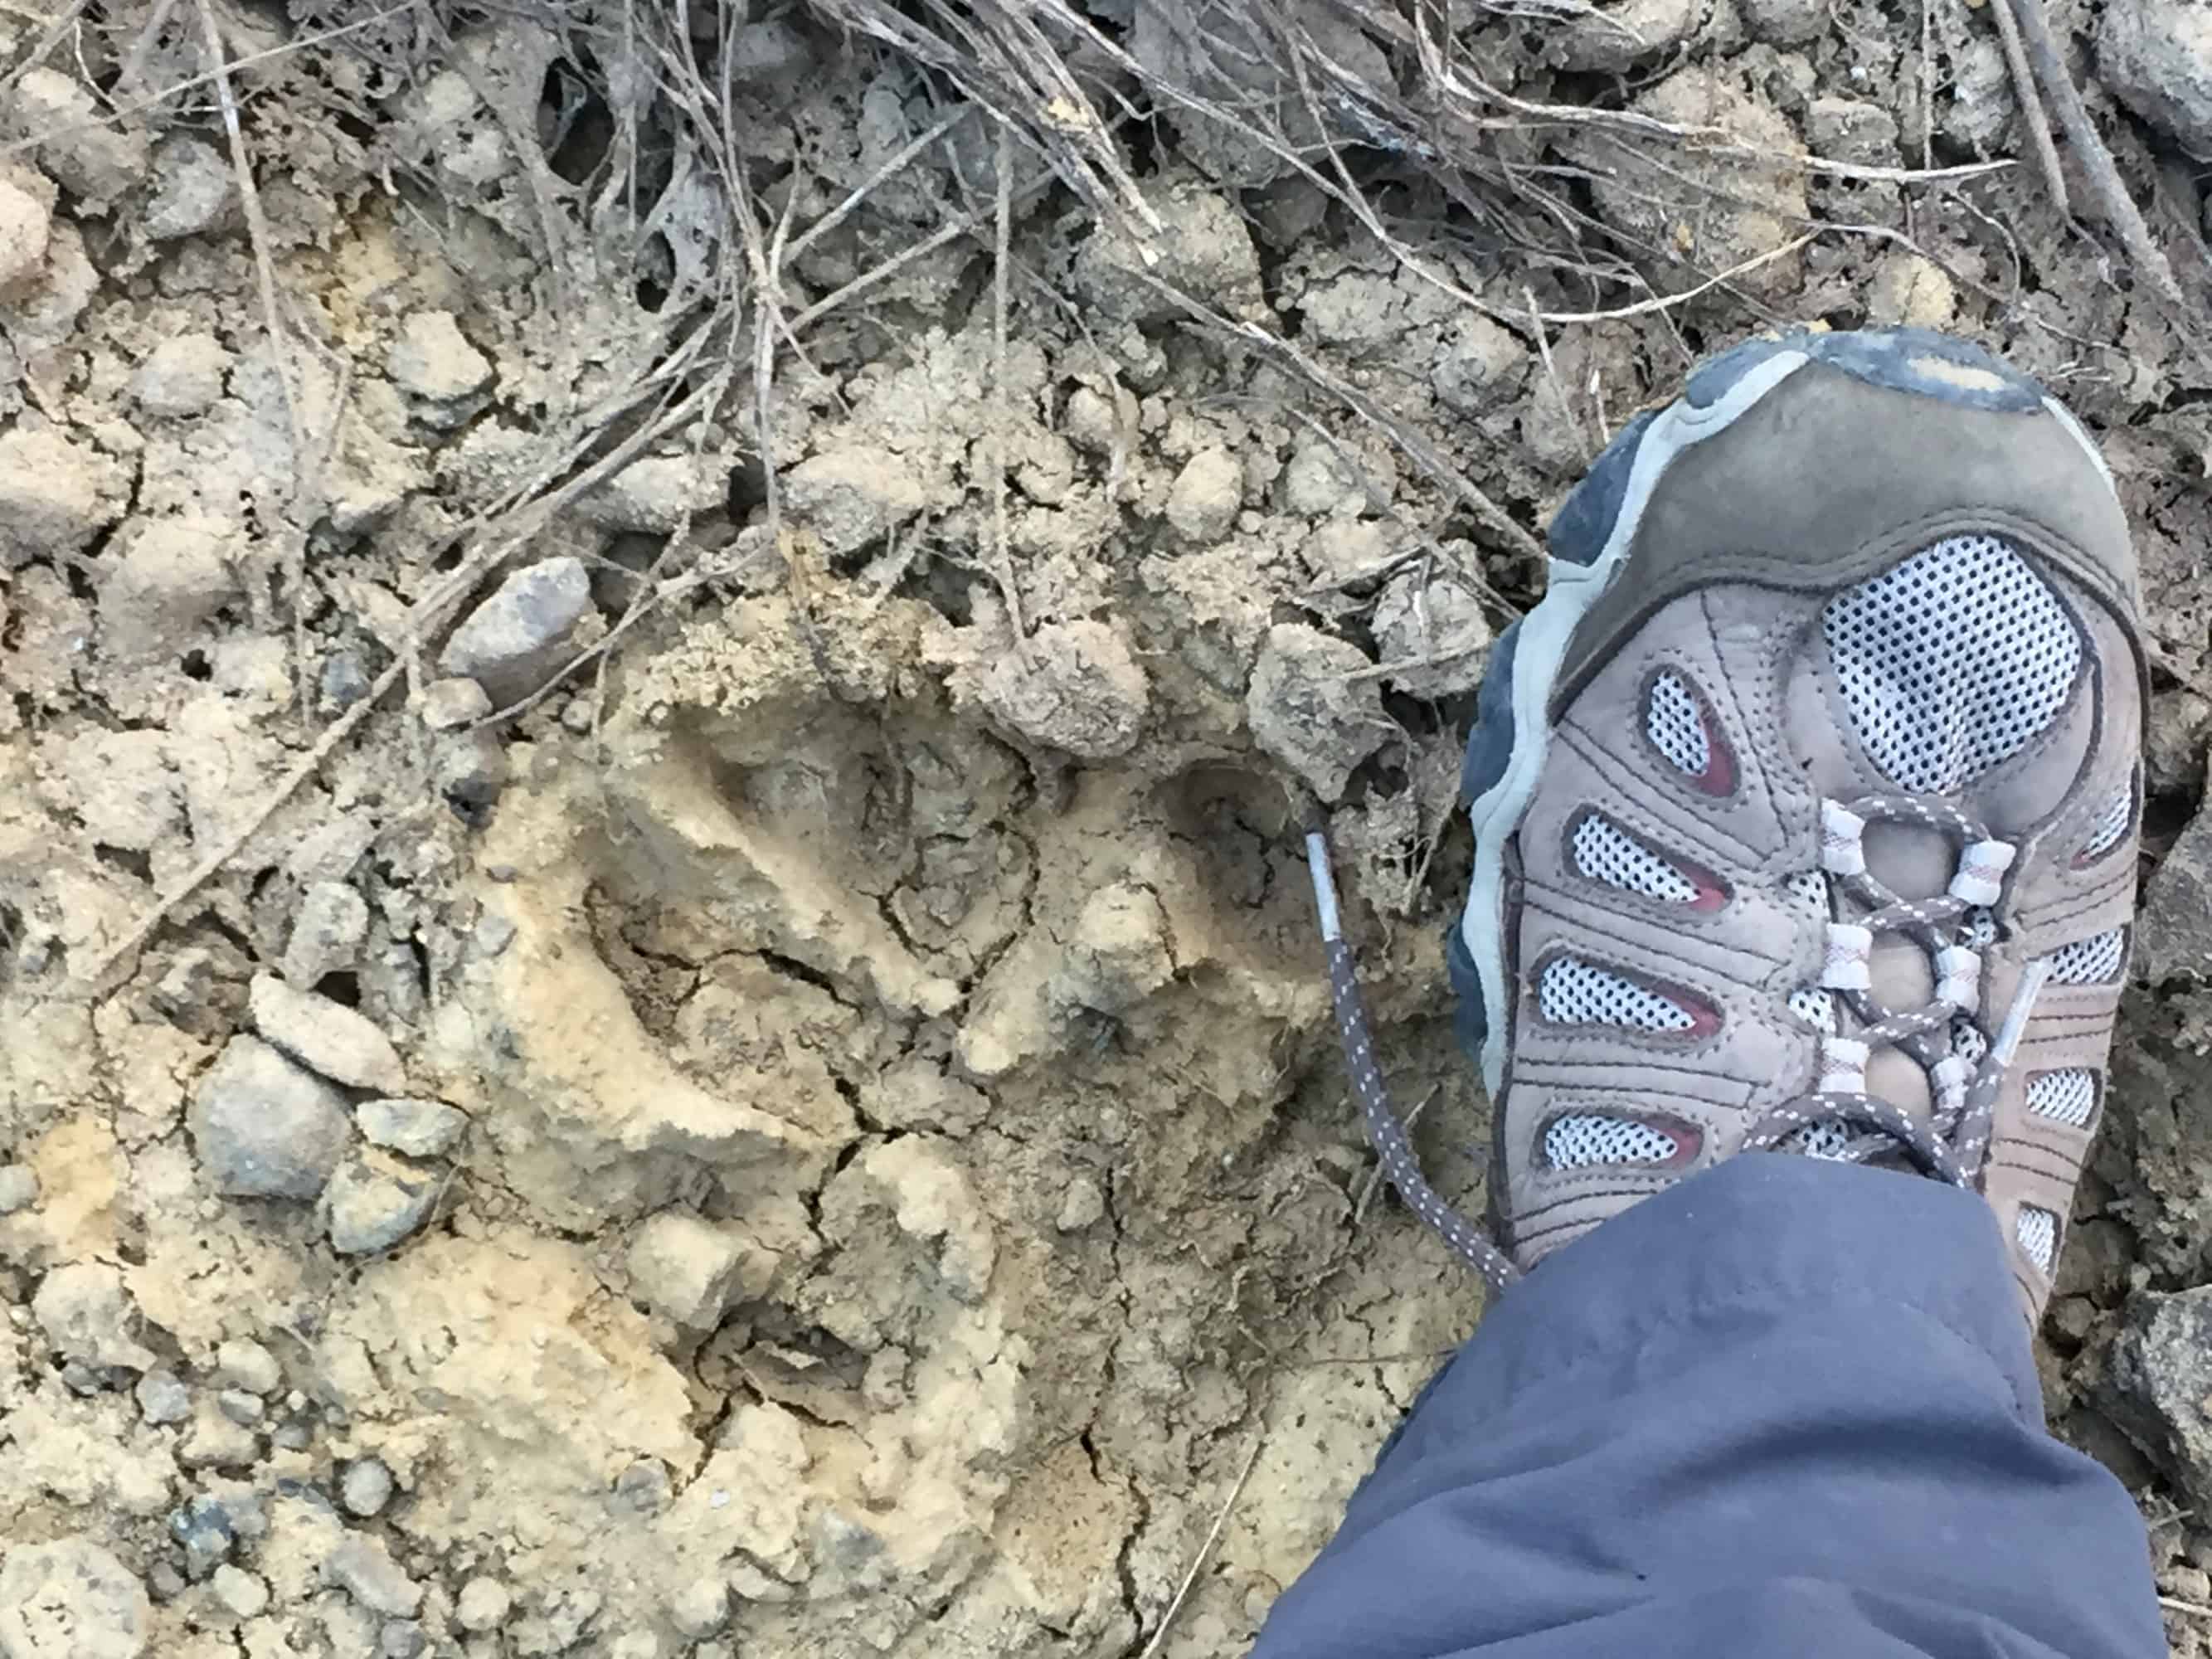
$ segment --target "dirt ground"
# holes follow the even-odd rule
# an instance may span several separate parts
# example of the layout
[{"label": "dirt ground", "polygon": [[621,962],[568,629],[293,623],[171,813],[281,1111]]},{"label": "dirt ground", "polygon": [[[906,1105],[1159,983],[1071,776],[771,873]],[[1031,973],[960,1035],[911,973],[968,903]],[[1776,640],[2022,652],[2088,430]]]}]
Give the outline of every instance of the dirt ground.
[{"label": "dirt ground", "polygon": [[2057,39],[2183,293],[2160,300],[2062,143],[2075,225],[2052,204],[1987,4],[1711,0],[1408,9],[1103,0],[1024,33],[993,6],[400,3],[0,4],[0,1653],[8,1658],[1234,1655],[1324,1538],[1384,1432],[1481,1310],[1480,1289],[1372,1180],[1332,1048],[1287,778],[1326,800],[1397,1091],[1447,1192],[1473,1188],[1487,1108],[1452,1042],[1439,940],[1469,858],[1452,809],[1457,749],[1490,638],[1539,591],[1540,525],[1608,434],[1708,351],[1779,322],[1951,327],[2041,374],[2102,441],[2141,538],[2154,676],[2146,785],[2149,892],[2100,1149],[2079,1199],[2042,1347],[2052,1422],[2142,1495],[2177,1653],[2212,1652],[2212,1373],[2207,1172],[2212,1166],[2212,817],[2194,828],[2212,708],[2199,154],[2212,153],[2212,71],[2147,2],[2055,5]]}]

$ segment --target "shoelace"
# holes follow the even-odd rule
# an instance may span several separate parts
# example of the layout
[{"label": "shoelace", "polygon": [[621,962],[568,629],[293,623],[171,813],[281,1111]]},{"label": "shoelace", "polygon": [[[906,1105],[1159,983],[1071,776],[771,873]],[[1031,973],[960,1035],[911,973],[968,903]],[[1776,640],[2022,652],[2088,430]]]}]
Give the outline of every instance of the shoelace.
[{"label": "shoelace", "polygon": [[[1997,1094],[2051,964],[2045,957],[2027,963],[2002,1026],[1976,1066],[1955,1054],[1936,1055],[1930,1039],[1979,1009],[1979,952],[1955,942],[1955,925],[1970,912],[1995,905],[2016,851],[1946,802],[1900,794],[1875,794],[1823,805],[1822,866],[1828,878],[1865,908],[1862,921],[1830,922],[1822,986],[1842,996],[1859,1023],[1854,1033],[1822,1038],[1821,1087],[1771,1109],[1754,1123],[1741,1146],[1746,1152],[1783,1151],[1800,1132],[1832,1123],[1856,1132],[1834,1156],[1855,1163],[1899,1150],[1924,1174],[1969,1190],[1978,1189],[1988,1149]],[[1325,833],[1310,826],[1304,840],[1336,1021],[1352,1090],[1382,1173],[1406,1201],[1494,1291],[1502,1291],[1526,1275],[1486,1233],[1462,1215],[1425,1180],[1405,1128],[1388,1101],[1352,951],[1344,938]],[[1917,824],[1945,833],[1964,848],[1948,890],[1924,900],[1905,900],[1866,869],[1863,838],[1869,822]],[[1875,934],[1900,932],[1928,950],[1936,970],[1935,995],[1919,1008],[1893,1011],[1873,996],[1869,969]],[[1926,1125],[1864,1091],[1864,1066],[1877,1044],[1897,1047],[1928,1066],[1936,1105]]]}]

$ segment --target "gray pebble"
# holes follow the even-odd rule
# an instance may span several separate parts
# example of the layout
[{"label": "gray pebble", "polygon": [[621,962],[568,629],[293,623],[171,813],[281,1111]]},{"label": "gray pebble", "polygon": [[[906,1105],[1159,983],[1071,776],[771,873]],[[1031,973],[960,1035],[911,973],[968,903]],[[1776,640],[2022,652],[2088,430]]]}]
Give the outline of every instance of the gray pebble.
[{"label": "gray pebble", "polygon": [[428,1641],[422,1625],[415,1620],[392,1620],[384,1625],[380,1635],[380,1651],[386,1659],[416,1659],[426,1650]]},{"label": "gray pebble", "polygon": [[165,1559],[152,1564],[146,1575],[148,1586],[155,1597],[163,1601],[172,1600],[184,1593],[187,1587],[186,1583],[173,1564]]},{"label": "gray pebble", "polygon": [[417,708],[423,723],[434,731],[449,731],[474,722],[492,713],[494,705],[483,686],[476,680],[464,677],[453,677],[433,681],[422,687]]},{"label": "gray pebble", "polygon": [[591,606],[589,575],[582,562],[571,555],[541,562],[512,574],[450,637],[439,661],[445,673],[478,680],[498,707],[533,692],[560,665],[568,648],[568,635]]},{"label": "gray pebble", "polygon": [[190,1394],[183,1382],[171,1372],[163,1370],[145,1373],[133,1390],[143,1420],[150,1425],[163,1425],[184,1420],[191,1413]]},{"label": "gray pebble", "polygon": [[368,1018],[328,998],[297,989],[273,975],[257,975],[249,986],[249,1014],[262,1038],[302,1065],[344,1085],[395,1095],[404,1091],[404,1070],[389,1038]]},{"label": "gray pebble", "polygon": [[307,992],[329,974],[354,967],[370,920],[366,902],[352,886],[338,881],[317,881],[307,885],[295,919],[281,967],[283,979],[295,988]]},{"label": "gray pebble", "polygon": [[432,1099],[380,1098],[366,1101],[355,1109],[356,1121],[364,1137],[373,1143],[412,1157],[428,1158],[446,1155],[459,1142],[470,1122],[467,1115],[451,1105]]},{"label": "gray pebble", "polygon": [[505,750],[489,730],[441,733],[434,744],[431,756],[432,781],[438,792],[465,822],[480,824],[497,801],[508,780],[510,769]]},{"label": "gray pebble", "polygon": [[434,1209],[444,1182],[436,1171],[413,1164],[374,1147],[360,1149],[343,1164],[330,1182],[325,1196],[329,1235],[334,1248],[344,1255],[367,1255],[391,1249],[420,1228]]},{"label": "gray pebble", "polygon": [[241,1036],[232,1038],[197,1091],[188,1119],[198,1158],[221,1193],[243,1196],[317,1197],[335,1170],[352,1136],[343,1097],[337,1089],[256,1037]]},{"label": "gray pebble", "polygon": [[79,1359],[70,1359],[62,1367],[61,1378],[65,1387],[80,1396],[89,1396],[101,1392],[107,1385],[107,1373]]},{"label": "gray pebble", "polygon": [[228,1610],[240,1619],[252,1619],[266,1610],[271,1596],[265,1583],[256,1575],[226,1563],[216,1568],[210,1581],[213,1595]]},{"label": "gray pebble", "polygon": [[282,1425],[271,1435],[272,1444],[281,1449],[290,1451],[304,1451],[312,1443],[312,1431],[307,1425],[296,1421]]},{"label": "gray pebble", "polygon": [[235,1339],[221,1343],[216,1354],[216,1381],[224,1386],[245,1389],[260,1396],[274,1393],[282,1383],[281,1369],[276,1358],[262,1346],[249,1340]]},{"label": "gray pebble", "polygon": [[102,1262],[82,1261],[56,1268],[46,1275],[32,1302],[32,1311],[51,1343],[63,1355],[95,1367],[125,1366],[142,1372],[155,1365],[155,1356],[136,1339],[141,1318],[118,1269]]},{"label": "gray pebble", "polygon": [[259,1396],[246,1389],[231,1389],[222,1390],[216,1396],[217,1407],[229,1420],[242,1426],[252,1427],[259,1425],[265,1414],[265,1406]]},{"label": "gray pebble", "polygon": [[423,1591],[393,1561],[382,1539],[358,1533],[348,1533],[324,1561],[324,1576],[346,1590],[355,1600],[372,1611],[398,1618],[411,1617],[420,1607]]},{"label": "gray pebble", "polygon": [[672,1495],[665,1468],[656,1459],[640,1459],[625,1468],[614,1484],[617,1498],[641,1514],[653,1514],[665,1507]]},{"label": "gray pebble", "polygon": [[34,1173],[27,1166],[18,1164],[0,1164],[0,1216],[12,1214],[27,1208],[36,1201],[39,1194],[39,1185]]},{"label": "gray pebble", "polygon": [[201,1495],[170,1515],[168,1525],[172,1537],[184,1548],[185,1577],[195,1583],[207,1579],[219,1565],[227,1559],[235,1543],[235,1529],[230,1516],[217,1499]]},{"label": "gray pebble", "polygon": [[455,1618],[464,1631],[478,1635],[496,1629],[506,1619],[512,1605],[511,1594],[499,1580],[481,1575],[467,1581],[462,1587],[456,1601]]},{"label": "gray pebble", "polygon": [[1106,1209],[1103,1194],[1097,1182],[1088,1176],[1078,1175],[1069,1182],[1055,1224],[1057,1230],[1064,1233],[1083,1231],[1103,1218]]},{"label": "gray pebble", "polygon": [[340,651],[325,660],[320,676],[320,693],[326,709],[331,713],[343,713],[368,694],[372,683],[359,657],[350,651]]},{"label": "gray pebble", "polygon": [[173,240],[211,229],[228,219],[236,205],[235,174],[229,161],[209,143],[197,137],[173,136],[162,141],[155,155],[153,194],[138,216],[138,228],[152,240]]},{"label": "gray pebble", "polygon": [[392,1494],[393,1482],[390,1472],[379,1458],[368,1457],[354,1462],[347,1469],[341,1482],[341,1499],[345,1508],[355,1516],[365,1518],[374,1516],[382,1510]]}]

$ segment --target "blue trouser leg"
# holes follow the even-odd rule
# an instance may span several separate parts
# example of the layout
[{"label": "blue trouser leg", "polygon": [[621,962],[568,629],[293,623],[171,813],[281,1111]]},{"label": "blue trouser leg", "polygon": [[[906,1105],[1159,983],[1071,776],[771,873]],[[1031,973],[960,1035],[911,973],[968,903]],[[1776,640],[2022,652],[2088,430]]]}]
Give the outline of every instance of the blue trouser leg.
[{"label": "blue trouser leg", "polygon": [[1751,1154],[1653,1197],[1557,1255],[1504,1297],[1419,1401],[1352,1501],[1340,1532],[1272,1611],[1254,1659],[1595,1656],[2067,1656],[2069,1659],[2161,1659],[2166,1652],[2141,1520],[2124,1490],[2098,1464],[2047,1436],[2024,1322],[1992,1216],[1979,1200],[1925,1179],[1794,1157]]}]

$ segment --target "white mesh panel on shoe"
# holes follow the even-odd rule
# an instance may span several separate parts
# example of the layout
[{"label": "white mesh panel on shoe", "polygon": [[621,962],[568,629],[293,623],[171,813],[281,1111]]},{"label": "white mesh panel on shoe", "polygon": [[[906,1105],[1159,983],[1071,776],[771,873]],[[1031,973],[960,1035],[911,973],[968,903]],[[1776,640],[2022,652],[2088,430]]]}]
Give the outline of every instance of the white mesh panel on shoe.
[{"label": "white mesh panel on shoe", "polygon": [[1574,827],[1571,842],[1576,866],[1582,876],[1651,897],[1687,904],[1698,896],[1698,890],[1679,870],[1598,813],[1586,811]]},{"label": "white mesh panel on shoe", "polygon": [[1544,1019],[1556,1024],[1615,1025],[1662,1031],[1688,1030],[1694,1023],[1691,1013],[1673,1000],[1622,975],[1572,957],[1559,957],[1547,963],[1538,980],[1540,1012]]},{"label": "white mesh panel on shoe", "polygon": [[1786,882],[1786,890],[1794,901],[1809,912],[1826,917],[1832,914],[1826,878],[1817,871],[1800,871],[1790,876]]},{"label": "white mesh panel on shoe", "polygon": [[2087,1123],[2094,1111],[2098,1096],[2097,1073],[2085,1068],[2068,1068],[2040,1073],[2029,1079],[2026,1091],[2026,1102],[2028,1111],[2078,1128]]},{"label": "white mesh panel on shoe", "polygon": [[1663,672],[1653,678],[1647,700],[1646,723],[1648,738],[1672,764],[1689,776],[1703,776],[1711,762],[1711,745],[1696,696],[1680,676]]},{"label": "white mesh panel on shoe", "polygon": [[1990,1045],[1989,1037],[1972,1018],[1961,1015],[1954,1017],[1951,1024],[1950,1033],[1954,1052],[1972,1065],[1978,1065],[1987,1054]]},{"label": "white mesh panel on shoe", "polygon": [[1653,1126],[1637,1120],[1598,1114],[1565,1114],[1554,1120],[1547,1129],[1542,1147],[1547,1163],[1554,1169],[1574,1169],[1601,1164],[1656,1164],[1673,1157],[1678,1148],[1674,1139]]},{"label": "white mesh panel on shoe", "polygon": [[1787,1001],[1791,1012],[1815,1029],[1825,1033],[1834,1033],[1838,1028],[1832,995],[1829,992],[1814,988],[1806,987],[1791,993]]},{"label": "white mesh panel on shoe", "polygon": [[1850,1133],[1842,1125],[1832,1120],[1820,1120],[1794,1131],[1781,1142],[1784,1148],[1811,1158],[1832,1160],[1841,1158],[1851,1139]]},{"label": "white mesh panel on shoe", "polygon": [[2016,1237],[2024,1253],[2045,1274],[2050,1273],[2055,1259],[2057,1238],[2057,1218],[2052,1212],[2033,1206],[2022,1206],[2017,1214],[2015,1227]]},{"label": "white mesh panel on shoe", "polygon": [[2116,928],[2063,946],[2051,956],[2051,980],[2058,985],[2106,984],[2118,975],[2125,951],[2125,932]]},{"label": "white mesh panel on shoe", "polygon": [[1997,939],[1998,931],[1994,913],[1985,907],[1975,907],[1964,913],[1958,924],[1958,941],[1971,950],[1984,950]]},{"label": "white mesh panel on shoe", "polygon": [[2121,786],[2100,811],[2088,839],[2078,854],[2084,860],[2095,858],[2116,846],[2126,836],[2134,818],[2135,792],[2132,781]]},{"label": "white mesh panel on shoe", "polygon": [[1991,536],[1947,538],[1829,603],[1823,614],[1824,630],[1857,736],[1875,763],[1905,790],[1947,793],[2020,750],[2050,724],[2074,685],[2082,653],[2079,633],[2053,592],[2007,542]]}]

